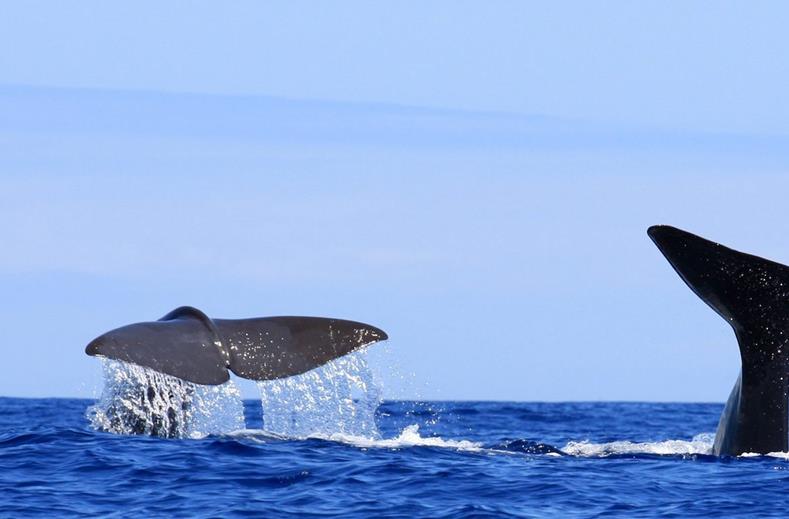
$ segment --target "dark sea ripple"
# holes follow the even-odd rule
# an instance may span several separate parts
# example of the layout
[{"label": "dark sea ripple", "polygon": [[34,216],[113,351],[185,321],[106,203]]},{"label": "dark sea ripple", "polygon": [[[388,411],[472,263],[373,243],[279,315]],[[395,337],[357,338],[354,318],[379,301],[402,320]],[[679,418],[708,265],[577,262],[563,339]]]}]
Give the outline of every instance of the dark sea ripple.
[{"label": "dark sea ripple", "polygon": [[578,403],[443,402],[437,403],[385,402],[376,415],[383,440],[339,436],[290,440],[263,434],[260,402],[245,402],[247,430],[196,440],[169,440],[94,432],[85,417],[88,400],[0,398],[0,515],[4,517],[52,516],[163,517],[318,517],[338,515],[345,517],[651,517],[754,516],[786,517],[789,512],[789,462],[782,456],[719,458],[710,456],[711,436],[694,436],[714,431],[722,406],[715,404]]}]

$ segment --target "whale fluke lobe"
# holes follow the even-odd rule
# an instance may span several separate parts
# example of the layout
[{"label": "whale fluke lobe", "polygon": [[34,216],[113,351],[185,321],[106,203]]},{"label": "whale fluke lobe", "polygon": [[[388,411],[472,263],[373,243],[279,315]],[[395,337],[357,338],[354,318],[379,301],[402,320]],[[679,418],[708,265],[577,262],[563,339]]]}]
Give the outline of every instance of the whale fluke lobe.
[{"label": "whale fluke lobe", "polygon": [[268,380],[287,377],[304,373],[333,359],[347,354],[363,346],[389,338],[385,332],[373,326],[346,320],[311,317],[282,317],[231,320],[219,319],[214,321],[224,344],[229,352],[229,367],[238,376],[254,380]]},{"label": "whale fluke lobe", "polygon": [[789,267],[760,257],[740,252],[671,226],[654,226],[649,228],[648,234],[686,284],[705,302],[732,326],[739,344],[741,360],[741,373],[733,389],[719,423],[714,449],[716,455],[738,455],[746,452],[763,453],[789,451],[789,395]]},{"label": "whale fluke lobe", "polygon": [[169,313],[157,321],[137,323],[121,327],[106,333],[91,341],[86,348],[86,354],[93,356],[99,356],[139,365],[198,384],[215,385],[224,383],[230,378],[226,366],[226,356],[216,344],[218,338],[209,318],[199,310],[189,307],[181,307]]},{"label": "whale fluke lobe", "polygon": [[208,385],[222,384],[229,379],[229,369],[240,377],[256,380],[268,380],[300,374],[369,344],[389,338],[384,331],[366,324],[347,320],[312,317],[269,317],[246,319],[211,319],[195,308],[180,306],[157,321],[132,324],[108,332],[90,342],[86,348],[86,354],[132,363],[191,382]]}]

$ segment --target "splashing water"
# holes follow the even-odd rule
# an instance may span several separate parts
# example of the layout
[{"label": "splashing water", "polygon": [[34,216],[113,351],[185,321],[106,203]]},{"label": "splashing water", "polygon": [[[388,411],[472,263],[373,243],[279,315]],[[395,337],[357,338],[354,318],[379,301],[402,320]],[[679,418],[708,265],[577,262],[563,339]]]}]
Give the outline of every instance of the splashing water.
[{"label": "splashing water", "polygon": [[627,441],[618,441],[606,443],[593,443],[585,441],[579,442],[570,442],[560,450],[567,454],[575,456],[604,457],[613,455],[632,454],[675,455],[692,455],[696,454],[711,455],[714,441],[714,433],[704,433],[695,436],[692,440],[668,440],[656,442],[639,443]]},{"label": "splashing water", "polygon": [[430,436],[422,436],[419,431],[419,425],[413,424],[404,428],[397,437],[389,439],[374,439],[367,437],[360,437],[339,433],[335,433],[325,438],[329,440],[348,444],[363,448],[375,448],[398,449],[413,447],[427,447],[444,448],[465,451],[484,451],[482,443],[463,440],[444,439],[440,437]]},{"label": "splashing water", "polygon": [[382,401],[380,384],[375,381],[363,350],[334,360],[321,367],[300,375],[282,379],[258,382],[263,410],[263,428],[267,433],[294,438],[305,438],[311,436],[328,436],[340,434],[369,438],[380,438],[375,419],[375,412]]},{"label": "splashing water", "polygon": [[116,434],[142,434],[172,438],[201,438],[207,435],[224,433],[244,428],[243,405],[239,391],[232,381],[216,386],[198,385],[136,365],[103,359],[104,387],[100,399],[87,410],[87,417],[95,429]]}]

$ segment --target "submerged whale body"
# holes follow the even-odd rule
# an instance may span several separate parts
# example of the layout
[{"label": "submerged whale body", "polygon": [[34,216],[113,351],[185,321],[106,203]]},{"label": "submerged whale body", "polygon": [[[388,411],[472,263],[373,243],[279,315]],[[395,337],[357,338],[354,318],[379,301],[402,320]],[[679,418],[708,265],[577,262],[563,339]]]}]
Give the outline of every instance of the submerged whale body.
[{"label": "submerged whale body", "polygon": [[735,456],[748,452],[764,454],[789,451],[789,272],[788,266],[734,250],[679,229],[668,226],[652,226],[647,233],[690,289],[732,326],[739,345],[741,357],[741,371],[720,419],[713,448],[714,454]]},{"label": "submerged whale body", "polygon": [[278,379],[301,374],[370,344],[387,339],[387,334],[378,328],[360,322],[316,317],[268,317],[245,319],[212,319],[193,307],[179,307],[157,321],[131,324],[108,332],[91,341],[86,348],[86,354],[137,365],[170,376],[157,383],[154,378],[143,374],[139,379],[112,388],[106,430],[113,432],[119,431],[165,437],[178,437],[191,416],[191,398],[195,385],[218,385],[228,381],[230,371],[243,378],[259,381]]}]

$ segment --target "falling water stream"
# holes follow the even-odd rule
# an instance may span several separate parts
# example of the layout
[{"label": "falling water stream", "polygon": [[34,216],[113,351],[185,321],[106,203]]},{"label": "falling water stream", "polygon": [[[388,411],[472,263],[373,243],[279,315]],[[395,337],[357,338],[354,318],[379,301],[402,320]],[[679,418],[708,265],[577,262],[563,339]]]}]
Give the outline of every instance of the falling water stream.
[{"label": "falling water stream", "polygon": [[217,386],[198,385],[139,366],[111,360],[103,360],[104,387],[100,398],[87,412],[88,418],[95,429],[116,434],[140,434],[176,438],[200,438],[210,434],[227,433],[244,427],[243,405],[239,391],[232,380]]},{"label": "falling water stream", "polygon": [[[104,387],[100,398],[86,412],[94,429],[117,434],[140,434],[172,438],[200,438],[213,434],[227,433],[245,428],[243,404],[239,390],[232,380],[217,386],[198,385],[139,366],[111,360],[103,360]],[[380,437],[375,420],[375,412],[382,400],[380,386],[376,383],[363,352],[357,352],[332,361],[321,367],[297,376],[258,383],[263,411],[263,427],[266,433],[291,438],[340,434],[375,439]]]},{"label": "falling water stream", "polygon": [[356,352],[334,360],[318,368],[297,376],[258,383],[263,410],[263,428],[268,433],[294,438],[303,438],[309,436],[329,436],[336,434],[373,438],[380,438],[375,419],[375,412],[382,400],[380,386],[375,381],[364,352]]}]

